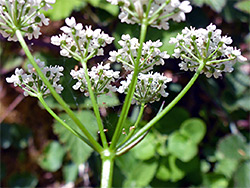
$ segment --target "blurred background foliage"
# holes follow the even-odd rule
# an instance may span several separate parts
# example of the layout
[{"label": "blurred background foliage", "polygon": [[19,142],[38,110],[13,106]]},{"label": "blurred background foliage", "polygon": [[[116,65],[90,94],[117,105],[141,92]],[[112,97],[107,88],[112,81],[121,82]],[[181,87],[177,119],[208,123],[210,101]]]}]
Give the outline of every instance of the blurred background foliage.
[{"label": "blurred background foliage", "polygon": [[[200,77],[197,82],[175,108],[171,111],[153,127],[144,140],[126,154],[116,159],[113,186],[118,187],[207,187],[211,188],[238,187],[246,188],[250,186],[250,159],[249,128],[250,92],[249,88],[250,80],[250,67],[249,63],[235,65],[235,71],[231,74],[226,74],[220,79]],[[1,101],[0,117],[1,123],[1,187],[95,187],[99,185],[100,175],[100,160],[98,154],[62,127],[59,123],[55,122],[36,100],[30,97],[24,98],[20,89],[6,84],[5,78],[11,75],[16,67],[26,68],[27,62],[25,55],[18,43],[9,43],[0,35],[1,43],[0,53],[1,57],[1,91],[0,95]],[[73,81],[69,74],[70,70],[77,67],[78,63],[73,60],[60,57],[58,48],[50,44],[50,37],[59,33],[65,18],[72,16],[76,17],[77,21],[95,28],[100,28],[116,38],[114,44],[107,47],[104,56],[95,58],[89,62],[89,66],[108,60],[108,51],[119,47],[117,42],[123,33],[138,37],[139,33],[139,26],[120,23],[117,17],[119,11],[118,7],[111,5],[104,0],[57,0],[53,9],[45,13],[51,20],[50,26],[42,28],[43,36],[37,40],[27,41],[32,52],[38,57],[45,61],[48,65],[59,64],[65,67],[63,82],[64,89],[62,96],[71,107],[93,135],[98,139],[96,120],[91,110],[91,102],[80,93],[72,90]],[[167,50],[169,54],[173,53],[173,46],[168,44],[170,37],[175,36],[186,26],[205,27],[211,23],[215,23],[222,30],[224,35],[232,36],[234,46],[238,46],[242,51],[243,55],[249,59],[249,49],[250,39],[249,28],[250,0],[239,1],[223,0],[192,0],[193,10],[187,17],[187,21],[183,23],[170,23],[170,30],[166,31],[149,28],[147,40],[161,40],[164,44],[162,49]],[[173,81],[168,88],[170,94],[164,104],[169,103],[185,85],[191,77],[191,73],[180,71],[178,67],[179,60],[169,59],[163,67],[157,67],[156,70],[172,77]],[[111,97],[101,96],[98,100],[107,131],[107,136],[111,139],[124,96],[115,95]],[[141,127],[156,114],[163,101],[147,105]],[[53,109],[70,125],[75,126],[51,96],[45,99]],[[133,106],[126,124],[124,134],[128,133],[129,127],[133,125],[139,112],[139,107]],[[120,64],[112,64],[114,69],[121,69]]]}]

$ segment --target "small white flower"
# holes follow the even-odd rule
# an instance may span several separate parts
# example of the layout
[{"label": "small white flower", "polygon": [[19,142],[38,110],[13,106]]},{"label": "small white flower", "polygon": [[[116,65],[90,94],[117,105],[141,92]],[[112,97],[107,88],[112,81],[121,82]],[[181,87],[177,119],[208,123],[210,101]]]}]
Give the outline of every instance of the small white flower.
[{"label": "small white flower", "polygon": [[[118,61],[116,62],[121,62],[125,70],[129,71],[133,71],[134,69],[135,61],[138,55],[139,43],[138,39],[134,38],[131,38],[128,34],[126,35],[122,35],[120,42],[119,40],[118,42],[121,47],[117,52],[112,50],[109,54],[110,56],[109,60],[113,62]],[[164,65],[164,59],[168,59],[170,57],[165,50],[163,53],[162,51],[158,48],[162,46],[162,42],[158,40],[154,42],[150,40],[145,43],[143,43],[142,54],[139,65],[139,70],[144,73],[149,71],[153,69],[154,65]]]},{"label": "small white flower", "polygon": [[221,30],[217,29],[215,25],[211,24],[205,29],[186,28],[182,30],[182,34],[178,34],[176,38],[171,38],[170,43],[176,44],[173,56],[177,58],[181,57],[182,61],[179,65],[181,70],[186,70],[196,71],[199,65],[199,61],[205,61],[206,63],[204,68],[202,72],[208,77],[214,76],[216,78],[222,76],[222,72],[233,72],[233,66],[237,61],[242,62],[246,61],[246,58],[242,56],[240,50],[234,48],[229,46],[232,42],[231,37],[221,36]]},{"label": "small white flower", "polygon": [[[144,103],[144,104],[149,102],[152,103],[160,100],[161,96],[163,97],[167,97],[168,93],[164,90],[167,88],[167,83],[172,81],[172,79],[162,75],[159,73],[152,73],[152,72],[147,74],[139,73],[137,82],[132,102],[132,104],[139,104]],[[121,86],[116,90],[120,93],[125,93],[125,95],[128,91],[129,86],[131,82],[133,74],[133,72],[127,76],[127,80],[121,81]]]},{"label": "small white flower", "polygon": [[[110,64],[105,64],[104,66],[102,62],[96,66],[93,66],[89,72],[88,70],[88,75],[90,79],[94,94],[96,95],[109,94],[112,92],[116,92],[117,88],[110,83],[115,82],[115,80],[119,78],[119,71],[114,71],[110,69]],[[84,94],[85,96],[89,96],[89,95],[86,78],[85,77],[85,73],[83,68],[81,68],[81,69],[77,71],[73,70],[72,69],[70,73],[73,78],[78,80],[76,84],[72,86],[74,90],[76,90],[80,89],[80,91],[85,93]]]},{"label": "small white flower", "polygon": [[102,31],[100,29],[92,30],[91,26],[85,26],[85,30],[83,27],[81,23],[76,23],[75,19],[76,18],[72,17],[70,18],[66,18],[65,22],[69,26],[65,26],[61,27],[61,31],[65,32],[58,36],[52,36],[51,39],[51,43],[55,45],[60,46],[61,48],[60,54],[63,56],[70,57],[74,56],[74,58],[79,59],[79,55],[81,58],[87,54],[87,56],[91,54],[92,55],[91,57],[103,55],[104,53],[103,47],[104,47],[108,44],[113,43],[111,42],[115,39],[112,37],[110,37]]},{"label": "small white flower", "polygon": [[[128,24],[133,24],[137,23],[141,24],[144,16],[146,15],[144,11],[145,11],[145,7],[150,8],[148,16],[149,20],[151,17],[154,20],[150,20],[150,25],[159,29],[165,29],[165,30],[169,29],[169,26],[168,21],[171,19],[178,22],[183,21],[185,21],[185,13],[187,13],[191,12],[192,8],[189,1],[185,1],[181,2],[178,0],[169,0],[171,1],[159,0],[151,1],[151,4],[149,4],[149,0],[106,0],[109,2],[114,5],[119,5],[121,10],[121,12],[118,17],[122,21],[120,22],[125,22]],[[165,4],[165,5],[159,12],[159,8],[160,8]],[[153,13],[158,12],[158,15]],[[131,14],[132,11],[135,14]],[[173,14],[174,15],[170,16],[169,15]]]},{"label": "small white flower", "polygon": [[[34,68],[31,64],[28,64],[28,73],[26,73],[21,69],[16,68],[15,73],[15,74],[10,77],[6,78],[7,83],[13,83],[15,87],[17,86],[21,87],[24,91],[24,95],[26,96],[30,95],[32,96],[36,96],[37,92],[42,94],[45,96],[49,94],[50,92],[46,85],[44,84]],[[61,76],[63,76],[62,72],[65,68],[58,66],[54,66],[47,67],[44,62],[40,61],[39,59],[35,59],[36,62],[41,69],[43,73],[55,89],[57,93],[61,93],[63,89],[62,85],[57,83],[59,81]]]},{"label": "small white flower", "polygon": [[[44,16],[44,14],[40,13],[38,10],[42,9],[47,10],[52,7],[49,5],[55,3],[55,0],[15,0],[11,0],[7,1],[4,0],[0,1],[0,20],[1,24],[0,28],[0,32],[4,38],[9,38],[6,40],[11,41],[17,41],[17,38],[15,34],[16,29],[12,28],[16,28],[24,32],[25,34],[28,38],[30,40],[33,38],[37,38],[41,35],[40,28],[43,25],[48,25],[49,23],[49,19]],[[19,16],[12,16],[13,12],[14,12]],[[9,6],[9,9],[4,8]]]}]

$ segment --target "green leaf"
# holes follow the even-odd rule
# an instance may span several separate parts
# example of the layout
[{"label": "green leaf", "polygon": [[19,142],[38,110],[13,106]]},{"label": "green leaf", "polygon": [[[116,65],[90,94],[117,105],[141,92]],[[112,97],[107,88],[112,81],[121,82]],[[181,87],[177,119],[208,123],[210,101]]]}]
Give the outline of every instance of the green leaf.
[{"label": "green leaf", "polygon": [[156,174],[156,178],[163,181],[167,181],[170,180],[171,176],[171,173],[169,168],[164,164],[160,164],[160,165]]},{"label": "green leaf", "polygon": [[14,188],[20,188],[25,187],[32,188],[37,186],[38,182],[38,180],[35,175],[34,175],[30,173],[27,172],[23,173],[17,173],[13,175],[12,175],[8,181],[8,186]]},{"label": "green leaf", "polygon": [[136,158],[142,160],[147,160],[153,157],[154,157],[156,148],[156,144],[154,135],[149,133],[141,142],[134,147],[131,151],[133,151]]},{"label": "green leaf", "polygon": [[235,4],[235,8],[236,8],[243,12],[250,14],[250,1],[249,0],[245,0],[243,1],[238,2]]},{"label": "green leaf", "polygon": [[201,120],[197,118],[192,118],[183,122],[181,126],[180,131],[181,134],[186,136],[187,137],[195,143],[197,144],[202,140],[205,135],[206,131],[206,127],[205,123]]},{"label": "green leaf", "polygon": [[194,4],[198,6],[202,6],[205,2],[207,0],[192,0],[192,4]]},{"label": "green leaf", "polygon": [[184,162],[187,162],[191,160],[197,153],[198,152],[197,145],[194,143],[187,137],[178,132],[174,132],[174,133],[170,135],[168,143],[169,152],[171,153],[179,159]]},{"label": "green leaf", "polygon": [[[120,102],[116,94],[114,93],[112,93],[112,96],[106,95],[106,94],[98,96],[97,101],[97,102],[99,106],[99,107],[103,107],[107,108],[108,107],[112,107],[120,105]],[[92,103],[90,98],[87,98],[82,105],[80,105],[81,107],[88,108],[92,108]]]},{"label": "green leaf", "polygon": [[1,138],[0,136],[1,143],[1,147],[4,149],[6,149],[10,147],[13,141],[11,133],[11,130],[12,126],[7,124],[3,124],[5,123],[1,124]]},{"label": "green leaf", "polygon": [[138,163],[138,161],[135,157],[133,152],[129,152],[125,154],[116,158],[115,163],[120,169],[125,176],[128,177],[130,175],[131,169],[133,169],[136,164]]},{"label": "green leaf", "polygon": [[193,3],[198,6],[202,6],[203,4],[207,4],[209,6],[214,10],[219,13],[220,13],[225,6],[227,2],[227,0],[192,0]]},{"label": "green leaf", "polygon": [[124,181],[123,186],[124,187],[144,187],[148,185],[150,183],[154,176],[156,172],[157,166],[158,166],[157,161],[153,160],[149,160],[151,161],[143,161],[145,162],[139,161],[141,162],[136,163],[130,171],[128,178]]},{"label": "green leaf", "polygon": [[3,124],[5,123],[1,124],[1,147],[5,149],[6,149],[12,146],[19,149],[23,149],[27,147],[29,138],[32,136],[31,130],[28,128],[23,126],[12,124]]},{"label": "green leaf", "polygon": [[174,108],[168,113],[159,121],[157,122],[156,127],[159,131],[160,132],[164,134],[169,134],[178,129],[179,129],[183,121],[184,121],[190,117],[188,111],[183,108],[177,107],[175,108]]},{"label": "green leaf", "polygon": [[234,180],[235,184],[234,187],[236,187],[249,188],[250,186],[250,160],[243,162],[239,167],[234,176]]},{"label": "green leaf", "polygon": [[241,135],[239,134],[235,134],[237,135],[229,135],[220,140],[220,141],[217,147],[216,155],[218,159],[228,159],[239,160],[244,158],[245,156],[241,153],[246,153],[245,148],[246,150],[246,142],[245,138]]},{"label": "green leaf", "polygon": [[75,182],[76,179],[78,174],[78,166],[76,164],[72,163],[66,165],[64,165],[63,170],[63,176],[66,183],[73,182]]},{"label": "green leaf", "polygon": [[38,162],[41,168],[48,171],[53,172],[57,171],[62,165],[63,159],[65,152],[64,148],[61,146],[59,142],[54,141],[50,143],[46,146],[46,147],[42,155],[39,159]]},{"label": "green leaf", "polygon": [[[60,142],[64,143],[67,150],[69,151],[73,161],[77,164],[80,164],[85,162],[89,157],[93,151],[93,149],[91,148],[81,140],[70,132],[59,123],[55,122],[53,126],[54,130],[55,133],[58,134]],[[83,124],[86,128],[92,135],[95,138],[97,138],[98,127],[95,116],[94,115],[91,111],[77,111],[79,112],[75,112],[75,114]],[[63,113],[58,116],[62,119],[69,125],[73,128],[80,133],[81,133],[81,131],[68,115],[65,113]],[[83,133],[82,136],[84,136]]]},{"label": "green leaf", "polygon": [[95,7],[98,6],[101,0],[87,0],[87,2],[91,4],[91,5]]},{"label": "green leaf", "polygon": [[163,159],[160,164],[159,168],[156,175],[157,178],[163,181],[167,181],[176,182],[180,180],[184,177],[186,173],[184,169],[180,167],[177,163],[178,161],[176,157],[172,155],[169,155],[167,158],[163,158]]},{"label": "green leaf", "polygon": [[221,160],[216,163],[215,170],[216,173],[225,175],[228,179],[230,179],[237,168],[238,164],[238,161],[233,159],[226,159],[228,158]]},{"label": "green leaf", "polygon": [[115,5],[113,5],[105,0],[87,0],[87,2],[91,4],[93,6],[104,10],[111,14],[111,15],[116,16],[118,15],[119,11],[119,7]]},{"label": "green leaf", "polygon": [[51,20],[55,20],[54,21],[63,19],[69,17],[72,11],[74,10],[78,10],[86,6],[86,2],[81,0],[57,0],[55,4],[52,5],[53,9],[48,10],[47,13],[45,10],[43,13],[51,18]]},{"label": "green leaf", "polygon": [[211,173],[210,174],[206,174],[204,177],[204,183],[203,181],[204,187],[215,188],[227,188],[229,183],[226,178],[223,175]]},{"label": "green leaf", "polygon": [[175,182],[183,178],[185,174],[185,172],[176,165],[176,157],[172,155],[170,155],[169,158],[169,165],[171,172],[171,181]]}]

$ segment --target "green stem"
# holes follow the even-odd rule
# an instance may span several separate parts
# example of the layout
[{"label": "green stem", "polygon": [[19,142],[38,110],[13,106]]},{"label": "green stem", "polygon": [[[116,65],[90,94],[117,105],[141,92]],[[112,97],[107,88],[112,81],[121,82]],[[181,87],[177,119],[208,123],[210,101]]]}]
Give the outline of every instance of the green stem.
[{"label": "green stem", "polygon": [[128,140],[132,137],[141,119],[144,111],[145,105],[146,104],[142,103],[141,106],[139,114],[133,128],[129,133],[128,135],[120,145],[119,147],[118,145],[118,148],[122,145]]},{"label": "green stem", "polygon": [[102,165],[101,182],[101,188],[110,188],[112,187],[113,171],[114,167],[114,163],[115,155],[113,154],[108,150],[104,150],[101,156],[102,160]]},{"label": "green stem", "polygon": [[43,106],[51,115],[56,120],[60,123],[68,130],[73,134],[84,142],[92,148],[95,149],[93,145],[85,138],[82,135],[72,128],[66,123],[58,116],[53,111],[47,104],[44,100],[42,96],[42,95],[37,94],[37,97]]},{"label": "green stem", "polygon": [[201,60],[193,54],[186,46],[181,43],[180,44],[193,58],[198,62]]},{"label": "green stem", "polygon": [[234,58],[229,58],[227,59],[222,59],[218,60],[208,61],[209,62],[205,64],[209,65],[216,64],[229,61],[236,59]]},{"label": "green stem", "polygon": [[29,50],[27,45],[23,38],[22,34],[21,34],[20,30],[17,29],[16,31],[16,35],[23,49],[29,60],[44,83],[47,86],[51,93],[58,102],[63,108],[66,112],[81,130],[83,132],[90,142],[95,148],[99,153],[103,150],[101,146],[100,145],[89,132],[75,115],[74,113],[69,107],[55,90],[53,87],[42,72],[41,70],[35,61],[34,58]]},{"label": "green stem", "polygon": [[104,132],[104,129],[102,121],[99,110],[99,107],[96,100],[92,87],[90,79],[88,74],[87,63],[85,60],[81,60],[81,63],[84,70],[85,78],[87,82],[88,91],[89,93],[93,108],[97,121],[98,126],[100,133],[100,137],[104,148],[108,148],[108,144],[107,139]]},{"label": "green stem", "polygon": [[139,65],[142,52],[143,44],[143,43],[145,40],[146,35],[147,31],[148,23],[147,19],[143,19],[141,27],[140,40],[140,45],[138,51],[136,62],[134,68],[134,72],[130,85],[121,113],[120,117],[117,124],[111,143],[110,148],[113,149],[115,148],[121,134],[123,125],[127,117],[128,113],[131,103],[137,82],[137,77],[139,73]]},{"label": "green stem", "polygon": [[[184,88],[168,106],[163,109],[165,110],[163,110],[148,123],[142,128],[129,140],[120,148],[118,149],[119,151],[122,150],[124,154],[124,152],[127,152],[122,148],[126,148],[129,145],[133,145],[133,142],[137,141],[139,137],[140,138],[143,135],[156,123],[169,111],[173,108],[180,99],[184,96],[194,83],[198,77],[200,73],[204,67],[206,62],[202,61],[199,61],[200,64],[197,70],[197,71],[189,82]],[[127,149],[131,149],[131,147]]]}]

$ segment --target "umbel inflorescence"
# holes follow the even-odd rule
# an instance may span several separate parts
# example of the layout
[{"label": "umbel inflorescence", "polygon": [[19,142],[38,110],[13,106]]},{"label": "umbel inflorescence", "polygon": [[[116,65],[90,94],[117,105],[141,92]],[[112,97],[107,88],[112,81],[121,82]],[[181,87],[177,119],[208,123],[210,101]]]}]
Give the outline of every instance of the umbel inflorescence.
[{"label": "umbel inflorescence", "polygon": [[205,62],[205,66],[202,71],[207,77],[215,76],[213,77],[217,78],[222,75],[222,72],[233,72],[233,65],[237,62],[243,62],[247,60],[246,58],[242,56],[240,50],[228,45],[232,43],[232,38],[225,36],[221,36],[222,32],[220,29],[216,29],[216,25],[210,24],[206,29],[200,28],[201,29],[196,29],[192,27],[183,29],[181,34],[178,34],[176,38],[171,38],[170,43],[176,44],[173,56],[182,60],[182,61],[179,65],[181,69],[187,71],[187,70],[196,71],[198,68],[200,63]]},{"label": "umbel inflorescence", "polygon": [[54,4],[56,0],[0,0],[0,32],[6,39],[7,37],[9,41],[17,41],[17,36],[16,38],[15,32],[17,29],[25,33],[25,37],[26,35],[30,41],[33,37],[37,39],[42,33],[40,31],[40,26],[49,24],[49,19],[44,16],[44,14],[39,12],[42,9],[46,11],[51,8],[51,4]]},{"label": "umbel inflorescence", "polygon": [[150,26],[165,30],[169,29],[169,25],[168,21],[173,20],[177,22],[185,21],[185,13],[187,13],[191,12],[192,8],[189,1],[185,1],[181,2],[178,0],[154,0],[156,1],[147,0],[106,0],[111,3],[115,5],[119,5],[121,9],[121,13],[119,15],[120,20],[121,18],[121,22],[125,22],[128,24],[133,24],[138,23],[140,24],[145,16],[147,16],[148,21],[150,25]]},{"label": "umbel inflorescence", "polygon": [[[73,88],[75,90],[80,90],[85,96],[89,96],[89,88],[92,88],[93,92],[96,96],[104,94],[111,94],[111,92],[127,93],[138,61],[138,70],[134,94],[132,103],[138,104],[158,101],[162,96],[165,97],[169,94],[165,90],[171,79],[159,73],[152,72],[155,65],[164,65],[169,56],[167,52],[159,50],[163,44],[160,40],[154,41],[150,40],[142,43],[136,38],[133,38],[127,34],[122,35],[119,42],[120,48],[116,51],[109,52],[109,60],[113,63],[117,62],[121,64],[127,75],[124,79],[120,79],[120,72],[112,70],[109,63],[98,63],[89,70],[87,66],[87,61],[96,56],[100,56],[104,54],[104,47],[112,43],[114,39],[100,29],[94,29],[90,26],[84,26],[80,23],[77,23],[74,17],[65,19],[66,26],[61,27],[62,34],[51,37],[51,43],[61,48],[60,53],[61,55],[69,58],[73,58],[82,63],[83,67],[78,70],[72,70],[70,74],[77,81]],[[208,77],[214,76],[216,78],[222,75],[221,72],[231,72],[233,64],[237,61],[246,61],[239,50],[228,45],[232,43],[232,38],[225,36],[221,36],[221,30],[217,29],[215,25],[211,24],[205,29],[186,28],[175,38],[171,38],[170,43],[176,44],[173,56],[182,60],[179,65],[182,70],[187,70],[196,71],[201,63],[205,65],[201,72]],[[192,9],[189,1],[169,0],[130,0],[107,0],[112,4],[120,6],[121,10],[119,17],[121,21],[131,24],[137,23],[142,25],[146,19],[146,24],[159,29],[169,29],[168,21],[171,19],[178,22],[185,20],[185,13],[189,13]],[[49,19],[39,12],[42,9],[46,10],[51,8],[51,4],[55,3],[55,0],[9,0],[11,1],[0,0],[0,33],[9,40],[17,41],[15,31],[20,30],[30,39],[37,38],[41,35],[39,26],[48,25]],[[15,75],[7,79],[8,82],[21,87],[25,90],[25,95],[34,95],[31,91],[42,92],[45,96],[50,92],[35,73],[30,67],[26,75],[22,69],[16,69]],[[59,94],[62,90],[62,86],[58,84],[59,78],[62,74],[62,67],[46,67],[41,63],[38,64],[45,74],[49,75],[48,79]],[[87,86],[91,83],[91,87]]]},{"label": "umbel inflorescence", "polygon": [[[15,87],[16,86],[17,86],[21,87],[24,91],[24,95],[26,96],[30,95],[31,96],[37,96],[37,94],[43,95],[45,98],[50,92],[50,91],[39,76],[38,75],[34,67],[30,64],[28,64],[28,69],[27,73],[22,69],[15,68],[15,74],[10,77],[6,78],[7,83],[13,83]],[[38,59],[34,59],[46,77],[55,89],[57,93],[61,93],[63,89],[62,85],[58,83],[60,81],[60,77],[64,74],[61,72],[65,69],[61,66],[45,66],[45,62],[42,61]]]}]

